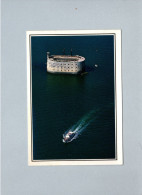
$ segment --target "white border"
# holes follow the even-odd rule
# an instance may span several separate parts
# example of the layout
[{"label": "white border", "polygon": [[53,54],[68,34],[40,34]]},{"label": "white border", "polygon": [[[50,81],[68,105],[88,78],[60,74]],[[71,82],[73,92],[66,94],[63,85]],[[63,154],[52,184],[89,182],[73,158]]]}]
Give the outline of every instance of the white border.
[{"label": "white border", "polygon": [[[121,66],[121,30],[68,30],[60,31],[62,30],[58,31],[28,31],[26,32],[27,44],[27,87],[28,117],[28,165],[32,166],[51,165],[51,166],[58,165],[122,165],[123,163],[122,142],[122,87]],[[109,35],[114,33],[115,37],[115,106],[116,104],[115,111],[115,119],[116,123],[115,125],[115,129],[117,129],[116,134],[116,149],[117,159],[109,159],[105,160],[101,159],[94,159],[88,160],[90,159],[78,160],[42,160],[38,161],[32,160],[32,108],[32,104],[31,91],[32,93],[31,84],[31,65],[30,44],[30,37],[33,36],[54,36],[59,35],[63,36],[76,35]]]}]

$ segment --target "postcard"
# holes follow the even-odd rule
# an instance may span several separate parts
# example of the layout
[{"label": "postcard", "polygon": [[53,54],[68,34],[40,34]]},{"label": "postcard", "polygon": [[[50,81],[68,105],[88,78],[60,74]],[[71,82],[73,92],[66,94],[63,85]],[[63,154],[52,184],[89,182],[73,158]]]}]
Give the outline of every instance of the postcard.
[{"label": "postcard", "polygon": [[123,163],[122,142],[122,93],[121,70],[121,30],[69,30],[67,31],[27,31],[27,75],[28,105],[28,163],[33,166],[44,165],[120,165]]}]

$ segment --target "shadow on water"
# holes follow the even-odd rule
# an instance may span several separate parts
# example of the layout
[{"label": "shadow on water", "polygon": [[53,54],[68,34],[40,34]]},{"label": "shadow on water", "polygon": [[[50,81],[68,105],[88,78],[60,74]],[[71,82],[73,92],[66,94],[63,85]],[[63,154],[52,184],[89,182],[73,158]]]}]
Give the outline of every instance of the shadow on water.
[{"label": "shadow on water", "polygon": [[47,73],[47,81],[46,79],[47,85],[52,86],[52,85],[54,86],[58,85],[56,86],[62,86],[60,87],[66,86],[64,87],[68,86],[68,88],[72,86],[73,87],[75,87],[77,84],[77,86],[81,84],[82,85],[84,81],[84,77],[80,75],[76,75],[64,74],[57,74]]}]

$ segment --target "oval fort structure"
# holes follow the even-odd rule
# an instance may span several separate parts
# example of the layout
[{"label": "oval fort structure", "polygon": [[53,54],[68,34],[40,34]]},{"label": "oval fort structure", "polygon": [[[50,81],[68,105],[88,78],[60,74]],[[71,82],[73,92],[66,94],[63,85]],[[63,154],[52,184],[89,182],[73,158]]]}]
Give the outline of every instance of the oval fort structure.
[{"label": "oval fort structure", "polygon": [[47,52],[47,72],[54,73],[62,73],[73,74],[77,74],[83,71],[84,70],[85,62],[85,58],[81,56],[77,55],[51,55],[51,57],[49,52]]}]

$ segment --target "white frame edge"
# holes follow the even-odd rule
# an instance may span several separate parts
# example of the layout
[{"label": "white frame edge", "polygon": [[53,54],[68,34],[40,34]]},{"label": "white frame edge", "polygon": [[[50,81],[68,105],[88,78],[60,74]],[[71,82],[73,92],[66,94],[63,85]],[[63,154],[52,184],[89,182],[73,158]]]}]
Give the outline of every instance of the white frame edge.
[{"label": "white frame edge", "polygon": [[[62,30],[56,31],[28,31],[26,32],[27,52],[27,107],[28,113],[27,111],[28,123],[28,165],[31,166],[38,166],[47,165],[51,166],[58,165],[122,165],[123,163],[122,139],[122,85],[121,64],[121,30]],[[90,159],[78,160],[42,160],[40,161],[32,160],[32,136],[31,132],[32,128],[32,118],[31,101],[32,103],[31,94],[31,77],[30,79],[31,73],[31,67],[30,46],[30,35],[34,36],[34,35],[38,36],[39,33],[39,36],[45,36],[49,35],[53,36],[58,35],[71,35],[76,34],[81,35],[110,34],[115,34],[116,45],[115,50],[115,63],[116,61],[115,68],[115,73],[116,71],[115,79],[116,83],[115,90],[115,102],[116,106],[115,109],[116,113],[116,118],[117,124],[116,122],[117,136],[116,134],[117,140],[116,139],[117,146],[116,144],[117,150],[117,159],[106,159],[108,160],[100,159],[94,159],[88,160]]]}]

